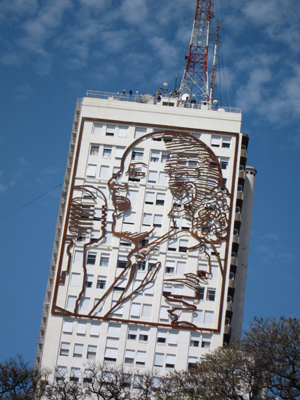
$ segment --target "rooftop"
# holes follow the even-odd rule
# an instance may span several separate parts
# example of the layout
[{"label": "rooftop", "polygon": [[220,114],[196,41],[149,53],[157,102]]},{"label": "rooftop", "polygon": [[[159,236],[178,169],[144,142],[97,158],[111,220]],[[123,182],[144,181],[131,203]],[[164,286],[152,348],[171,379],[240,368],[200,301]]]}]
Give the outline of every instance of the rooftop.
[{"label": "rooftop", "polygon": [[179,107],[207,110],[209,109],[213,111],[224,112],[241,113],[241,108],[225,107],[221,107],[214,103],[211,108],[208,102],[197,103],[192,100],[190,101],[187,95],[179,96],[173,92],[153,95],[149,94],[140,94],[138,91],[134,94],[131,90],[128,94],[124,91],[116,93],[105,92],[88,90],[86,93],[86,97],[115,100],[122,101],[133,102],[147,104],[155,104],[164,106]]}]

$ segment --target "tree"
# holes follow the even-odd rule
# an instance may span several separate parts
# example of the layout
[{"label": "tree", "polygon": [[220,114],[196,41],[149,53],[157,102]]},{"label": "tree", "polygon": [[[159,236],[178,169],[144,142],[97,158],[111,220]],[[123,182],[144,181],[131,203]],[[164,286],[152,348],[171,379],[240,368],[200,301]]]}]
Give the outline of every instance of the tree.
[{"label": "tree", "polygon": [[40,373],[23,360],[22,356],[19,355],[14,358],[10,358],[6,360],[2,363],[0,363],[0,398],[3,399],[19,400],[20,399],[28,400],[33,399],[40,379]]},{"label": "tree", "polygon": [[300,399],[300,323],[298,319],[281,317],[279,321],[273,318],[261,319],[256,318],[250,325],[250,331],[246,335],[242,343],[243,350],[252,356],[256,361],[264,375],[265,383],[269,391],[273,394],[273,398],[277,396],[285,400]]},{"label": "tree", "polygon": [[117,367],[104,364],[104,367],[100,364],[94,363],[90,363],[88,366],[87,375],[84,379],[84,388],[91,394],[99,400],[121,400],[130,399],[130,395],[131,375],[125,373],[121,367]]}]

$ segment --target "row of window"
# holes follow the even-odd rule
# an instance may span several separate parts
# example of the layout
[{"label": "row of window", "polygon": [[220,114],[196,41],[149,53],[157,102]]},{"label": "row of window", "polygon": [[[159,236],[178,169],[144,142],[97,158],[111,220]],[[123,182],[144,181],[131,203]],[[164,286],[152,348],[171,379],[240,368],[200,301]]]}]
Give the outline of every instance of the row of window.
[{"label": "row of window", "polygon": [[[140,375],[123,374],[125,380],[128,385],[134,388],[142,388],[142,376]],[[70,373],[70,381],[77,382],[79,381],[81,374],[81,368],[72,367]],[[115,376],[112,372],[104,371],[102,373],[102,381],[104,384],[110,382],[115,382]],[[56,374],[56,380],[60,380],[65,378],[67,374],[67,366],[58,366]],[[87,383],[91,383],[93,378],[92,377],[92,371],[89,369],[85,369],[82,378],[83,378],[83,382]],[[159,387],[161,378],[157,377],[154,377],[152,382],[154,387]]]},{"label": "row of window", "polygon": [[[106,125],[100,124],[94,124],[93,129],[93,134],[97,135],[116,136],[126,138],[128,135],[129,130],[129,126],[118,126],[110,124]],[[214,147],[230,148],[231,144],[231,137],[225,136],[216,135],[212,135],[211,140],[211,146]],[[134,137],[139,138],[147,133],[147,128],[136,127],[135,130]],[[200,138],[200,134],[196,134],[197,137]]]},{"label": "row of window", "polygon": [[[168,274],[172,274],[183,275],[186,271],[186,261],[166,260],[165,267],[165,272]],[[138,271],[146,271],[152,268],[155,263],[154,259],[149,261],[143,261],[138,264]],[[109,263],[110,255],[107,253],[101,253],[100,258],[99,265],[103,267],[108,267]],[[92,252],[88,252],[87,259],[87,264],[92,265],[96,265],[97,257],[97,253]],[[127,257],[123,256],[119,256],[117,263],[117,268],[126,268],[127,264]],[[83,258],[83,252],[76,249],[73,262],[82,264]],[[211,268],[211,272],[210,279],[217,279],[218,269],[214,264]],[[178,250],[182,252],[186,247],[187,243],[183,241],[183,239],[179,241],[178,245]],[[208,271],[208,265],[200,262],[199,262],[198,266],[198,270],[204,271]],[[74,283],[72,283],[73,279],[73,275],[72,273],[71,284],[73,286],[79,286],[76,282],[80,281],[77,273],[74,273]],[[177,250],[177,248],[173,247],[175,250]],[[92,286],[87,285],[88,288]]]},{"label": "row of window", "polygon": [[[129,326],[128,329],[127,339],[132,341],[137,340],[141,342],[148,342],[149,328],[145,327]],[[158,329],[157,334],[157,343],[163,344],[174,345],[176,346],[178,342],[178,331],[170,331],[162,329]],[[190,345],[194,347],[200,347],[206,348],[210,347],[211,336],[209,335],[191,332]],[[114,324],[110,324],[106,336],[109,339],[119,339],[121,335],[121,325]],[[82,336],[86,336],[87,326],[87,321],[77,321],[76,334]],[[72,334],[74,321],[70,320],[65,320],[63,324],[63,333]],[[99,336],[100,327],[100,323],[91,323],[90,328],[90,336]],[[68,355],[70,347],[67,342],[62,342],[65,343],[61,348],[61,355]],[[79,354],[77,350],[75,354]],[[68,347],[68,353],[66,352]]]},{"label": "row of window", "polygon": [[[165,273],[170,274],[183,275],[186,271],[186,261],[166,260],[165,269]],[[140,271],[146,271],[150,270],[157,263],[153,260],[148,261],[141,261],[138,265],[137,269]],[[102,267],[109,267],[109,253],[101,253],[99,265]],[[96,265],[97,253],[88,252],[87,259],[87,264],[92,265]],[[117,263],[117,268],[126,268],[128,262],[127,257],[123,256],[119,256]],[[76,250],[74,257],[74,263],[82,263],[83,259],[83,252]],[[211,274],[210,279],[217,279],[218,272],[218,268],[215,264],[211,268]],[[80,278],[78,273],[74,273],[74,282],[72,273],[71,286],[79,286],[78,282]],[[204,271],[208,272],[208,268],[207,264],[202,264],[201,261],[198,265],[198,270]],[[178,247],[179,251],[183,251],[186,247],[186,243],[182,241],[180,242]],[[92,287],[87,282],[87,287]],[[87,276],[92,278],[92,274]],[[89,277],[86,281],[90,281]]]},{"label": "row of window", "polygon": [[[131,303],[130,317],[136,319],[142,318],[147,320],[151,318],[152,312],[152,304]],[[213,324],[214,315],[214,311],[208,311],[198,310],[193,313],[192,322],[198,325],[202,325],[202,324],[210,326]],[[91,309],[92,299],[88,297],[84,297],[80,300],[80,304],[79,306],[80,312],[85,312]],[[159,316],[159,320],[164,321],[169,321],[171,317],[168,312],[171,308],[166,306],[161,306]],[[74,310],[76,303],[77,297],[69,295],[67,302],[67,309]],[[112,314],[116,316],[123,316],[124,305],[122,304],[113,310]],[[207,296],[207,300],[214,301],[215,297],[215,289],[209,289]],[[99,299],[95,298],[93,304],[94,308],[97,305],[96,313],[101,311],[103,304],[99,303]],[[173,294],[181,295],[183,288],[179,285],[174,285]],[[153,284],[149,284],[149,288],[145,287],[144,292],[153,295]],[[120,290],[124,290],[126,282],[122,281],[120,283]],[[181,313],[180,309],[172,312],[180,317]],[[118,302],[112,301],[112,308]]]},{"label": "row of window", "polygon": [[[183,295],[184,284],[176,284],[164,283],[163,288],[163,295]],[[216,290],[212,288],[200,288],[200,300],[215,301]],[[70,285],[74,287],[79,287],[81,283],[81,273],[72,273]],[[105,276],[97,276],[96,289],[105,289],[107,277]],[[85,288],[93,288],[94,277],[93,275],[86,275]],[[154,295],[154,284],[151,282],[144,288],[143,292],[146,294]],[[123,291],[127,284],[127,280],[124,279],[119,281],[114,290],[119,291],[117,290]],[[185,268],[186,263],[181,262],[177,262],[177,274],[182,275],[184,274]],[[133,290],[137,289],[141,285],[142,281],[135,279],[133,286]],[[139,268],[143,268],[145,264],[140,262]],[[118,262],[123,263],[123,260]],[[124,263],[128,263],[125,260]],[[206,298],[205,295],[205,290],[206,292]],[[173,267],[170,268],[174,269]]]}]

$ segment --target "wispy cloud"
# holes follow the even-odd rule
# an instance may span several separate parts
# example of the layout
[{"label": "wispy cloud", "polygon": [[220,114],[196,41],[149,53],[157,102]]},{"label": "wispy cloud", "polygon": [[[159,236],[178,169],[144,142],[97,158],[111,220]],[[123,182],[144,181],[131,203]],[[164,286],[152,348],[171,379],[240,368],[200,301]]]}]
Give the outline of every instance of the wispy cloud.
[{"label": "wispy cloud", "polygon": [[22,100],[26,99],[30,96],[33,91],[33,90],[29,84],[30,83],[26,82],[21,85],[14,88],[17,100]]}]

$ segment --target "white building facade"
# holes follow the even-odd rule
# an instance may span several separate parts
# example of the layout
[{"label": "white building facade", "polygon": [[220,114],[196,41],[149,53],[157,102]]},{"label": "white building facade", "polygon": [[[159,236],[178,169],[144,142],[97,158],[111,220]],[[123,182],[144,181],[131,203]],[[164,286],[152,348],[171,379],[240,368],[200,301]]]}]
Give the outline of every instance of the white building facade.
[{"label": "white building facade", "polygon": [[139,97],[88,92],[87,97],[79,101],[76,108],[71,141],[41,326],[36,360],[37,366],[51,368],[80,377],[87,375],[87,362],[92,361],[112,363],[133,370],[155,370],[159,376],[171,371],[190,368],[210,351],[241,335],[247,267],[255,171],[253,167],[246,167],[248,136],[241,133],[241,113],[237,110],[218,109],[208,110],[205,104],[198,106],[173,97],[160,97],[155,99],[149,95]]}]

